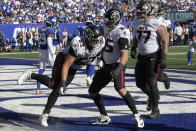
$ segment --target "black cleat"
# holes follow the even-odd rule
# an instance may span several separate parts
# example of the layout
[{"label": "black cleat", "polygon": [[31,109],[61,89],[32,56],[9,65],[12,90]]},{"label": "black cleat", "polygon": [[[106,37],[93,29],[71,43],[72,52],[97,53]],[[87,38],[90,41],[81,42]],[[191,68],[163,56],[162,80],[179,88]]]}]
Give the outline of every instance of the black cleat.
[{"label": "black cleat", "polygon": [[165,76],[165,80],[163,82],[166,90],[167,88],[167,91],[170,87],[170,79],[169,81],[168,77],[166,73],[164,74]]},{"label": "black cleat", "polygon": [[158,108],[154,108],[156,109],[153,109],[150,116],[148,116],[152,119],[155,119],[160,118],[160,112]]},{"label": "black cleat", "polygon": [[147,109],[147,111],[151,111],[153,106],[152,100],[151,102],[148,98],[147,103],[146,111]]}]

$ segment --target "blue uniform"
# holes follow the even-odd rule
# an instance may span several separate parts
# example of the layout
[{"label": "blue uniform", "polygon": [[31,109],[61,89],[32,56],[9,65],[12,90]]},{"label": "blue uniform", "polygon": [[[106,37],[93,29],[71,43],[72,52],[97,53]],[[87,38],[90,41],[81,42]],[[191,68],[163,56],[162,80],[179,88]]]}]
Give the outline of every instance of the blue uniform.
[{"label": "blue uniform", "polygon": [[196,22],[191,22],[189,25],[189,39],[191,40],[192,39],[195,34],[196,36]]},{"label": "blue uniform", "polygon": [[[52,51],[53,53],[53,49],[51,49],[52,44],[47,42],[47,37],[48,39],[49,34],[54,34],[54,29],[50,27],[42,27],[44,28],[39,28],[38,31],[39,42],[40,46],[39,57],[40,58],[39,65],[39,72],[37,73],[42,74],[43,74],[45,70],[47,64],[48,64],[52,65],[54,62],[54,58],[51,57],[54,57]],[[37,91],[40,91],[40,84],[38,81],[37,86]],[[37,94],[39,94],[38,92]]]},{"label": "blue uniform", "polygon": [[54,33],[54,29],[50,27],[45,27],[38,29],[39,39],[40,49],[44,50],[48,49],[47,40],[47,38],[50,33]]},{"label": "blue uniform", "polygon": [[[62,36],[62,32],[59,30],[55,30],[55,31],[53,39],[53,45],[56,45],[54,46],[59,45],[61,44],[60,40]],[[58,37],[59,36],[61,37]]]},{"label": "blue uniform", "polygon": [[189,46],[188,58],[188,62],[187,65],[191,65],[192,64],[191,59],[192,61],[192,56],[196,47],[196,22],[191,22],[189,25],[189,40],[191,44]]}]

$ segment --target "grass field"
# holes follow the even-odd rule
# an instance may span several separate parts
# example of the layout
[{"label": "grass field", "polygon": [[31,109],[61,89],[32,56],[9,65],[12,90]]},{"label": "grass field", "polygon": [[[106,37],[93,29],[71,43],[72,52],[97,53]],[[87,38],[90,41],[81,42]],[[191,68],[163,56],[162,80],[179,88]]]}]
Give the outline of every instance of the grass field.
[{"label": "grass field", "polygon": [[[187,61],[187,58],[188,46],[184,47],[184,46],[182,47],[169,47],[167,59],[167,69],[173,69],[190,70],[195,70],[196,72],[196,55],[193,55],[192,61],[193,65],[186,65]],[[31,59],[39,59],[38,56],[38,52],[28,53],[24,52],[20,52],[17,50],[12,50],[12,52],[8,53],[0,53],[0,57],[18,58]],[[136,63],[136,60],[129,58],[128,64],[126,65],[134,67]]]}]

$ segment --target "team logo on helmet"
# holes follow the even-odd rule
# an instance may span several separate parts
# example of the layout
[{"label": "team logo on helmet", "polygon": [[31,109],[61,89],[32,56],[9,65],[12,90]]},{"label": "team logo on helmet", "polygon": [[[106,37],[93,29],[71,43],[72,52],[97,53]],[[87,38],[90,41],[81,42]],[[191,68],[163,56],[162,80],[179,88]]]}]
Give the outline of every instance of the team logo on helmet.
[{"label": "team logo on helmet", "polygon": [[86,28],[85,30],[85,34],[84,34],[86,38],[90,39],[94,37],[94,33],[93,32],[90,28]]},{"label": "team logo on helmet", "polygon": [[114,10],[114,11],[111,16],[111,19],[115,21],[119,20],[121,18],[120,13],[119,11]]},{"label": "team logo on helmet", "polygon": [[147,4],[144,4],[143,9],[145,10],[146,14],[149,14],[150,13],[152,9],[151,10],[151,5],[149,3],[145,3]]}]

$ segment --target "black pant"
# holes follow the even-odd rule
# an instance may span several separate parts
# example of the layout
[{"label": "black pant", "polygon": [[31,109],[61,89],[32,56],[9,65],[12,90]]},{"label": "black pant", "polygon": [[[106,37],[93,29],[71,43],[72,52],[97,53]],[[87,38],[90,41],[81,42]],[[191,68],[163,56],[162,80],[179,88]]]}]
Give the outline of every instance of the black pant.
[{"label": "black pant", "polygon": [[[46,75],[32,74],[32,79],[36,79],[39,82],[45,85],[50,88],[52,88],[52,91],[48,98],[48,100],[44,110],[43,113],[45,113],[49,114],[51,109],[54,105],[56,102],[59,95],[59,90],[58,86],[60,81],[61,81],[61,76],[62,66],[65,60],[65,55],[64,55],[61,53],[59,53],[56,58],[55,61],[52,71],[52,78],[50,78],[47,76]],[[70,67],[68,73],[67,79],[66,82],[66,86],[68,86],[70,84],[74,77],[77,71],[78,70],[71,68],[73,67]]]},{"label": "black pant", "polygon": [[[112,79],[111,73],[110,72],[116,67],[118,63],[114,63],[116,64],[105,64],[103,68],[102,68],[97,71],[96,72],[94,78],[93,76],[93,81],[90,87],[89,88],[89,92],[92,93],[99,93],[101,89],[105,87]],[[123,88],[125,88],[125,80],[124,76],[125,70],[125,66],[123,70],[122,69],[122,74],[120,75],[119,76],[117,79],[113,79],[114,81],[114,86],[117,91],[118,91]]]},{"label": "black pant", "polygon": [[181,39],[181,35],[177,35],[177,42],[176,40],[177,45],[181,45],[180,46],[182,45]]},{"label": "black pant", "polygon": [[[115,69],[118,64],[119,63],[114,63],[116,64],[105,64],[103,68],[102,68],[97,71],[96,72],[94,78],[93,76],[93,81],[90,87],[89,88],[89,93],[92,94],[99,94],[96,96],[99,96],[99,99],[94,96],[93,95],[93,99],[101,114],[107,115],[104,107],[103,101],[99,93],[102,88],[103,88],[113,79],[114,83],[115,90],[119,92],[121,89],[125,88],[125,71],[126,67],[125,67],[121,70],[121,74],[116,78],[115,79],[113,78],[112,77],[110,72]],[[133,99],[129,93],[128,92],[123,96],[121,95],[124,100],[125,101],[127,105],[133,113],[133,114],[137,114],[138,112]]]},{"label": "black pant", "polygon": [[137,61],[135,71],[136,85],[148,96],[150,101],[152,101],[154,109],[158,107],[159,95],[159,91],[157,86],[157,82],[158,74],[159,64],[157,60],[157,52],[155,53],[150,54],[146,55],[143,55],[139,54],[137,58]]}]

